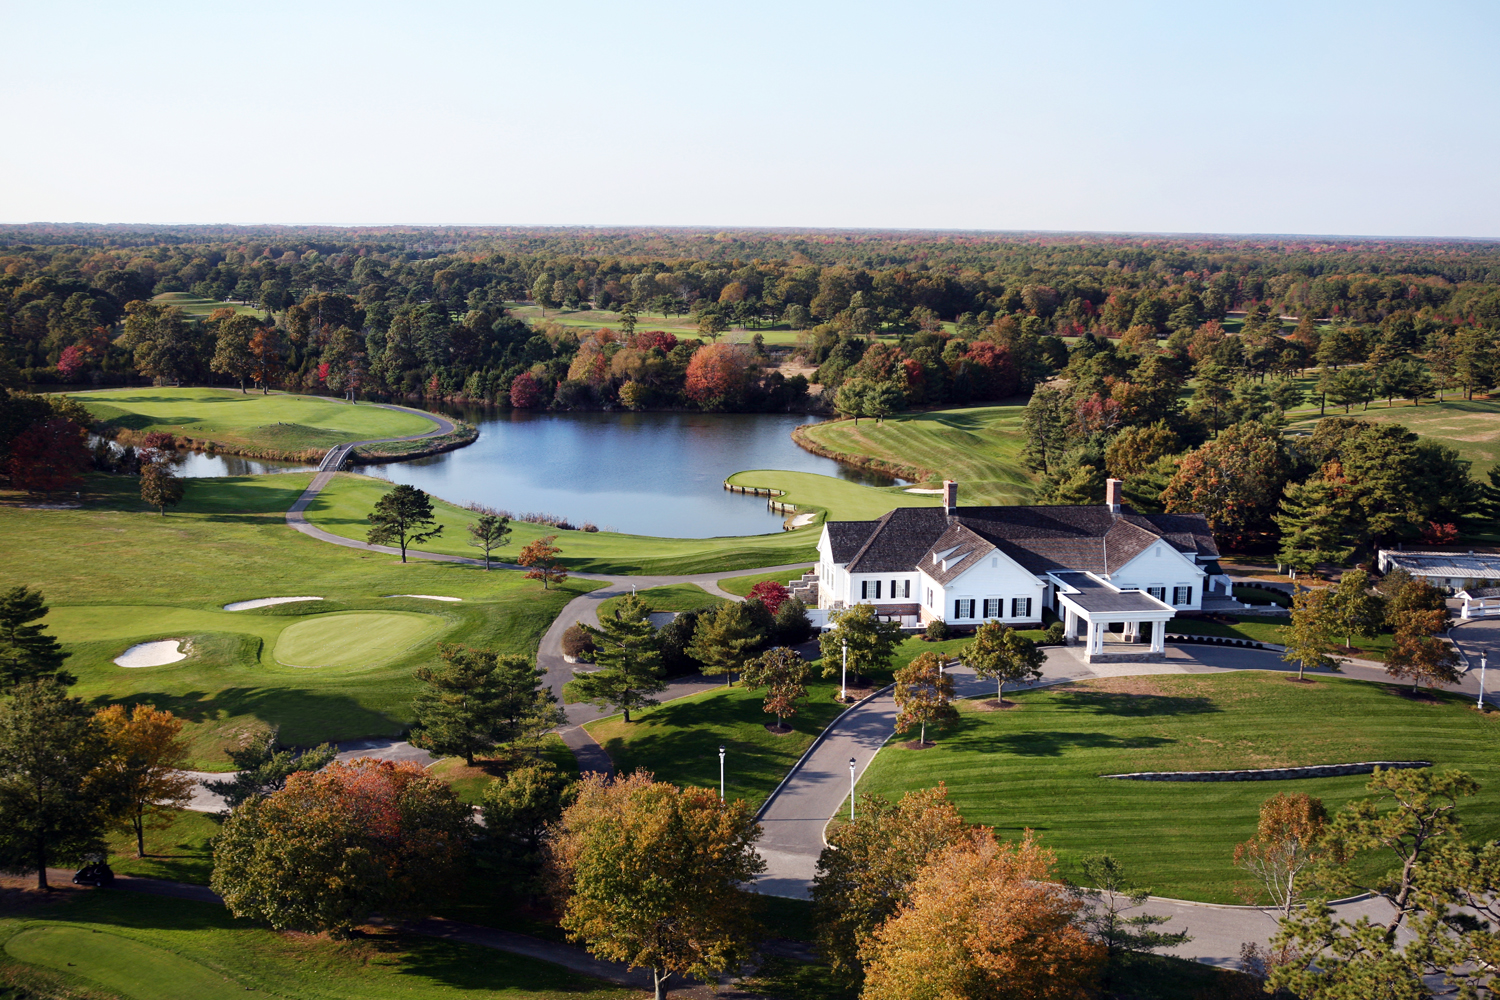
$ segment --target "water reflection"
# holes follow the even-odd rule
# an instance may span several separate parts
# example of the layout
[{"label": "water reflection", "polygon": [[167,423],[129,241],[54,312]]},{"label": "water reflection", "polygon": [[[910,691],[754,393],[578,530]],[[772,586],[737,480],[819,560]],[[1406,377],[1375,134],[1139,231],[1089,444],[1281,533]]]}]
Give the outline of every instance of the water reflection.
[{"label": "water reflection", "polygon": [[814,418],[796,414],[596,413],[546,413],[465,409],[452,413],[480,426],[480,440],[467,448],[427,458],[366,468],[370,473],[415,486],[458,503],[477,502],[515,512],[542,512],[631,533],[677,537],[706,537],[777,531],[785,515],[768,511],[765,499],[727,493],[721,486],[727,476],[744,469],[780,469],[819,473],[874,485],[892,485],[895,480],[850,469],[800,449],[789,437],[793,428]]}]

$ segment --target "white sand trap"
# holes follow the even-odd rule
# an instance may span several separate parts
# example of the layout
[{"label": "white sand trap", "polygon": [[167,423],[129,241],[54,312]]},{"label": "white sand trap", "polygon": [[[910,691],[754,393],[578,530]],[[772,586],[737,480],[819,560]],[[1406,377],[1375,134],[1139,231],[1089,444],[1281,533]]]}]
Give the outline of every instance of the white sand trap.
[{"label": "white sand trap", "polygon": [[462,602],[462,598],[446,596],[419,594],[397,594],[395,595],[383,595],[387,598],[412,598],[451,602]]},{"label": "white sand trap", "polygon": [[288,603],[311,601],[323,601],[323,597],[302,596],[298,597],[287,597],[265,598],[231,603],[223,606],[223,610],[230,611],[246,610]]},{"label": "white sand trap", "polygon": [[811,513],[797,514],[792,520],[790,527],[795,528],[805,526],[812,523],[816,518],[816,514]]},{"label": "white sand trap", "polygon": [[942,488],[905,488],[904,492],[915,494],[931,494],[936,495],[944,493]]},{"label": "white sand trap", "polygon": [[188,654],[180,649],[183,640],[169,639],[138,644],[131,647],[112,661],[116,664],[126,668],[138,668],[169,664],[184,659]]}]

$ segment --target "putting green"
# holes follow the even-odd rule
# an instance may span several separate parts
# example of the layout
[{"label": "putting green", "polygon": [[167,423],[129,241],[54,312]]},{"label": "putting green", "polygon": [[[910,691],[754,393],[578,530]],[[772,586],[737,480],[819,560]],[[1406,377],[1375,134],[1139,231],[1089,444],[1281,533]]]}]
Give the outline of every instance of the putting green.
[{"label": "putting green", "polygon": [[329,667],[374,666],[389,660],[419,644],[434,637],[446,627],[446,620],[436,615],[405,612],[360,612],[356,611],[315,616],[286,627],[276,641],[274,653],[276,660],[283,665],[301,667]]},{"label": "putting green", "polygon": [[201,964],[159,948],[117,935],[75,926],[44,925],[24,929],[6,941],[5,950],[15,960],[84,977],[110,991],[137,1000],[225,1000],[245,997],[246,988]]}]

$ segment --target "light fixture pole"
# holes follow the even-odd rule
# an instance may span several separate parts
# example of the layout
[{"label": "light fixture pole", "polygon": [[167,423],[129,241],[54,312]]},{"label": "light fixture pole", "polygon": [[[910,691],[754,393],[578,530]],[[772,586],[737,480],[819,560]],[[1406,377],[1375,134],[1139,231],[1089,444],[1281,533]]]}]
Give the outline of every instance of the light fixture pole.
[{"label": "light fixture pole", "polygon": [[856,758],[850,757],[849,764],[851,781],[850,788],[850,818],[851,824],[855,819],[855,788]]},{"label": "light fixture pole", "polygon": [[721,795],[720,793],[721,802],[725,801],[725,765],[726,747],[720,744],[718,752],[720,764],[721,778]]},{"label": "light fixture pole", "polygon": [[847,639],[844,639],[842,643],[842,660],[841,691],[840,700],[842,704],[848,702],[847,691],[847,656],[848,652]]},{"label": "light fixture pole", "polygon": [[1487,663],[1487,652],[1481,652],[1481,675],[1479,687],[1478,707],[1482,713],[1484,708],[1485,690],[1485,678]]}]

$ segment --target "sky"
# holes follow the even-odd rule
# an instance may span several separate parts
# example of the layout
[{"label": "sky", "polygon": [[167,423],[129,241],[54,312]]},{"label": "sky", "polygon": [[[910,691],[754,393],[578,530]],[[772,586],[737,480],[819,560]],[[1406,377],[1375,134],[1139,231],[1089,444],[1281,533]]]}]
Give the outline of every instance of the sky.
[{"label": "sky", "polygon": [[0,221],[369,225],[645,225],[1500,237],[1500,4],[1493,0],[1188,2],[767,0],[757,3],[556,0],[524,2],[106,2],[0,0],[0,54],[7,82],[0,103]]}]

